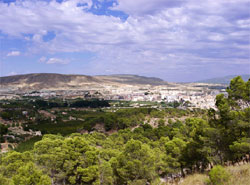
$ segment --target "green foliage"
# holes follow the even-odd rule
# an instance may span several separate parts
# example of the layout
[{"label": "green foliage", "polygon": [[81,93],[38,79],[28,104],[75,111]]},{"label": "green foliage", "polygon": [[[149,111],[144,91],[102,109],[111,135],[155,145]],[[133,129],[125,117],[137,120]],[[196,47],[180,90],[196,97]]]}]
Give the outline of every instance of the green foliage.
[{"label": "green foliage", "polygon": [[13,183],[12,179],[9,179],[5,177],[1,174],[0,175],[0,184],[3,185],[14,185],[14,181]]},{"label": "green foliage", "polygon": [[[90,146],[84,138],[76,136],[65,138],[58,136],[52,135],[48,135],[40,141],[36,143],[34,147],[35,159],[39,165],[49,170],[50,177],[58,181],[64,181],[68,182],[72,184],[93,183],[98,181],[99,173],[97,163],[98,165],[98,151],[94,147]],[[65,174],[62,176],[60,175]]]},{"label": "green foliage", "polygon": [[51,183],[50,179],[48,176],[48,175],[43,174],[41,170],[38,169],[38,167],[36,167],[34,163],[30,162],[21,167],[17,170],[17,174],[12,177],[14,178],[12,178],[15,185],[31,185],[35,184],[40,185],[50,185]]},{"label": "green foliage", "polygon": [[167,105],[171,107],[176,108],[180,106],[181,104],[181,103],[177,101],[172,101],[174,102],[169,102]]},{"label": "green foliage", "polygon": [[16,149],[15,147],[15,151],[19,152],[23,152],[28,151],[33,149],[34,145],[36,142],[41,140],[43,138],[39,136],[35,136],[28,140],[20,143],[20,145],[19,143]]},{"label": "green foliage", "polygon": [[105,107],[110,107],[109,103],[107,101],[103,100],[98,100],[99,99],[95,100],[78,100],[74,102],[71,105],[70,103],[70,107],[88,107],[92,108]]},{"label": "green foliage", "polygon": [[230,85],[227,89],[228,95],[228,99],[233,101],[242,100],[247,103],[248,106],[250,102],[250,95],[249,97],[250,89],[250,79],[246,82],[239,76],[238,76],[231,80]]},{"label": "green foliage", "polygon": [[148,145],[143,144],[139,141],[133,140],[131,140],[126,143],[124,151],[117,157],[118,158],[112,159],[112,166],[113,166],[115,170],[115,174],[117,175],[117,181],[121,184],[126,184],[126,182],[131,182],[141,180],[141,181],[150,182],[156,177],[156,173],[154,164],[155,160],[155,157],[153,152],[149,147]]},{"label": "green foliage", "polygon": [[4,135],[8,133],[8,127],[7,126],[0,123],[0,136]]},{"label": "green foliage", "polygon": [[21,154],[16,152],[11,152],[6,155],[2,156],[1,160],[0,161],[0,181],[4,181],[3,185],[4,184],[25,184],[49,184],[49,180],[48,176],[45,175],[47,174],[43,174],[41,170],[38,169],[32,161],[33,158],[31,153],[25,153]]},{"label": "green foliage", "polygon": [[226,171],[226,169],[219,165],[215,166],[209,173],[209,184],[214,185],[220,185],[227,184],[227,182],[228,182],[230,178],[230,174]]},{"label": "green foliage", "polygon": [[7,120],[11,120],[12,116],[10,113],[11,112],[4,111],[2,112],[0,112],[0,116],[4,119]]},{"label": "green foliage", "polygon": [[231,80],[230,85],[227,90],[228,94],[228,98],[222,94],[216,97],[216,105],[219,111],[209,110],[209,122],[210,128],[207,129],[207,136],[203,138],[206,143],[206,148],[209,152],[209,156],[210,160],[216,163],[220,161],[221,165],[225,161],[230,160],[234,162],[238,160],[245,155],[248,154],[248,138],[250,138],[250,122],[249,118],[250,114],[249,105],[249,82],[244,82],[241,77],[237,77]]},{"label": "green foliage", "polygon": [[250,153],[250,138],[242,138],[238,141],[234,141],[232,145],[229,146],[231,151],[234,153],[235,158],[240,158]]},{"label": "green foliage", "polygon": [[72,120],[70,121],[55,123],[45,123],[34,125],[29,125],[29,128],[33,130],[39,130],[44,134],[60,134],[65,136],[71,134],[71,133],[75,133],[84,126],[84,121]]},{"label": "green foliage", "polygon": [[100,175],[99,173],[100,179],[100,184],[102,184],[113,185],[114,183],[114,175],[112,167],[110,162],[104,161],[106,160],[101,160],[100,163],[99,169]]},{"label": "green foliage", "polygon": [[61,107],[69,107],[86,108],[90,107],[91,108],[106,107],[110,107],[109,103],[107,101],[103,100],[97,100],[99,99],[93,100],[86,100],[78,99],[73,101],[65,102],[60,102],[53,100],[47,101],[40,99],[36,99],[32,104],[38,108],[41,109],[47,108],[46,109],[50,108]]},{"label": "green foliage", "polygon": [[184,151],[186,147],[187,143],[181,139],[177,138],[175,138],[172,140],[167,142],[165,146],[166,147],[167,161],[169,164],[169,172],[178,172],[184,165],[183,157]]}]

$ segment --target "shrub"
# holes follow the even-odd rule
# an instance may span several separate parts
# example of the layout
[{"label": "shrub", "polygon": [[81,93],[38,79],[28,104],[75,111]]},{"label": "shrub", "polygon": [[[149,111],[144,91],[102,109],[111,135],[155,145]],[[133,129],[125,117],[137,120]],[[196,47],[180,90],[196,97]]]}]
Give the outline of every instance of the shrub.
[{"label": "shrub", "polygon": [[209,184],[216,185],[221,185],[226,184],[229,180],[230,176],[229,172],[226,171],[222,166],[218,165],[216,165],[209,173]]}]

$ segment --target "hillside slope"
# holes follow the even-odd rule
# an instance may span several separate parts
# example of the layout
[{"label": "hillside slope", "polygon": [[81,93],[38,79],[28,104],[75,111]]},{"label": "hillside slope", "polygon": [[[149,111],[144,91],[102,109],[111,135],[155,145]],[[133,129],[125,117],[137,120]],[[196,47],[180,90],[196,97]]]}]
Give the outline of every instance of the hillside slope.
[{"label": "hillside slope", "polygon": [[159,85],[165,85],[168,83],[159,78],[151,77],[147,77],[136,75],[116,74],[118,75],[104,75],[96,76],[94,77],[100,80],[103,80],[113,82],[128,84],[134,85],[138,84],[142,84]]},{"label": "hillside slope", "polygon": [[0,83],[2,88],[7,87],[17,88],[21,90],[33,89],[37,90],[38,89],[48,89],[53,88],[62,89],[73,88],[96,87],[102,87],[108,85],[112,85],[121,86],[125,84],[128,85],[165,85],[168,83],[158,78],[138,76],[139,75],[121,75],[99,76],[75,75],[69,75],[50,73],[36,73],[32,74],[18,75],[12,76],[0,77]]},{"label": "hillside slope", "polygon": [[[229,182],[225,183],[227,185],[249,185],[250,183],[250,177],[249,179],[250,173],[250,165],[248,164],[244,164],[246,165],[236,166],[232,166],[226,167],[226,170],[229,172],[230,176]],[[204,174],[192,174],[194,175],[190,175],[183,179],[179,184],[182,185],[206,185],[207,183],[208,175]]]},{"label": "hillside slope", "polygon": [[[232,79],[236,77],[237,76],[239,75],[229,75],[229,76],[214,78],[203,80],[197,82],[202,83],[206,83],[221,84],[229,84],[231,80]],[[250,78],[250,74],[246,75],[248,74],[244,75],[240,75],[244,81],[246,81]]]}]

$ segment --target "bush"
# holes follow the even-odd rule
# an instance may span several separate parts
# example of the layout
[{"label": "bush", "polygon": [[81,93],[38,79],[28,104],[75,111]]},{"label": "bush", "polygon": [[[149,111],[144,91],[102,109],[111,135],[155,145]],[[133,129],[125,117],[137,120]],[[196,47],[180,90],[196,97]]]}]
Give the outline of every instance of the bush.
[{"label": "bush", "polygon": [[8,137],[7,140],[9,143],[15,143],[16,141],[14,138],[10,137]]},{"label": "bush", "polygon": [[229,180],[230,176],[229,172],[226,171],[222,166],[218,165],[216,165],[209,173],[209,184],[214,185],[221,185],[226,184]]},{"label": "bush", "polygon": [[0,123],[0,135],[3,135],[8,133],[8,127]]}]

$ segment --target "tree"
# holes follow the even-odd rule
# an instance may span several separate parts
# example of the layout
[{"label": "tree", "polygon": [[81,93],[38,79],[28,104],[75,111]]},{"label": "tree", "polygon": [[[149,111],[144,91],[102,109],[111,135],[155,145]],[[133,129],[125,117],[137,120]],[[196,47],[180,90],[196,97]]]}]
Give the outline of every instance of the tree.
[{"label": "tree", "polygon": [[100,175],[99,180],[100,178],[100,185],[113,185],[114,183],[114,177],[113,170],[111,166],[111,163],[104,160],[100,160],[99,169],[100,174],[98,175]]},{"label": "tree", "polygon": [[35,166],[34,163],[30,162],[29,162],[22,166],[17,170],[17,174],[13,176],[13,181],[15,185],[34,185],[32,184],[41,185],[51,185],[50,178]]},{"label": "tree", "polygon": [[3,111],[1,113],[0,111],[0,115],[3,119],[7,120],[11,120],[12,116],[10,113],[11,112]]},{"label": "tree", "polygon": [[219,156],[221,163],[228,160],[237,160],[239,156],[239,150],[244,150],[243,155],[247,154],[247,147],[250,136],[250,107],[249,109],[250,101],[250,79],[245,83],[240,76],[239,76],[231,80],[230,85],[227,89],[228,96],[221,94],[216,96],[216,105],[219,111],[215,112],[210,110],[209,112],[210,114],[209,123],[211,127],[208,131],[208,140],[215,151],[214,154]]},{"label": "tree", "polygon": [[154,163],[155,161],[154,154],[147,144],[143,144],[139,141],[134,140],[132,139],[126,143],[124,150],[117,158],[112,158],[111,160],[112,166],[114,169],[115,174],[117,177],[116,182],[117,180],[117,184],[125,184],[134,182],[138,182],[138,180],[145,182],[151,182],[157,177]]},{"label": "tree", "polygon": [[50,178],[41,170],[34,164],[33,159],[32,153],[28,152],[23,153],[19,153],[14,151],[10,152],[9,152],[1,158],[0,163],[0,184],[4,184],[23,185],[30,185],[35,184],[46,185],[50,184]]},{"label": "tree", "polygon": [[99,181],[98,156],[98,151],[94,147],[90,146],[88,142],[84,138],[77,136],[75,136],[64,138],[60,136],[50,135],[46,135],[43,139],[35,144],[34,148],[35,160],[44,168],[48,170],[53,184],[55,180],[55,182],[60,182],[64,183],[67,182],[71,184],[82,184],[95,183]]},{"label": "tree", "polygon": [[250,79],[246,82],[239,76],[238,76],[231,80],[230,85],[227,89],[228,94],[228,98],[232,106],[250,106]]},{"label": "tree", "polygon": [[240,159],[247,154],[250,155],[250,138],[242,138],[237,141],[234,141],[232,145],[229,146],[231,151],[234,152],[234,158],[236,159]]},{"label": "tree", "polygon": [[181,170],[183,170],[184,166],[185,166],[185,162],[183,157],[184,151],[188,143],[179,138],[173,138],[172,140],[167,142],[165,146],[166,150],[167,157],[167,161],[170,167],[170,171],[168,172],[174,173],[172,172],[177,172]]},{"label": "tree", "polygon": [[200,118],[189,118],[185,120],[185,126],[183,130],[185,131],[186,140],[188,141],[184,152],[183,153],[183,157],[185,161],[185,165],[192,169],[192,168],[195,164],[197,170],[198,169],[202,171],[206,168],[209,162],[209,152],[205,146],[205,138],[207,131],[209,127],[208,123],[204,120]]},{"label": "tree", "polygon": [[8,127],[7,126],[0,123],[0,136],[7,134],[8,130]]}]

